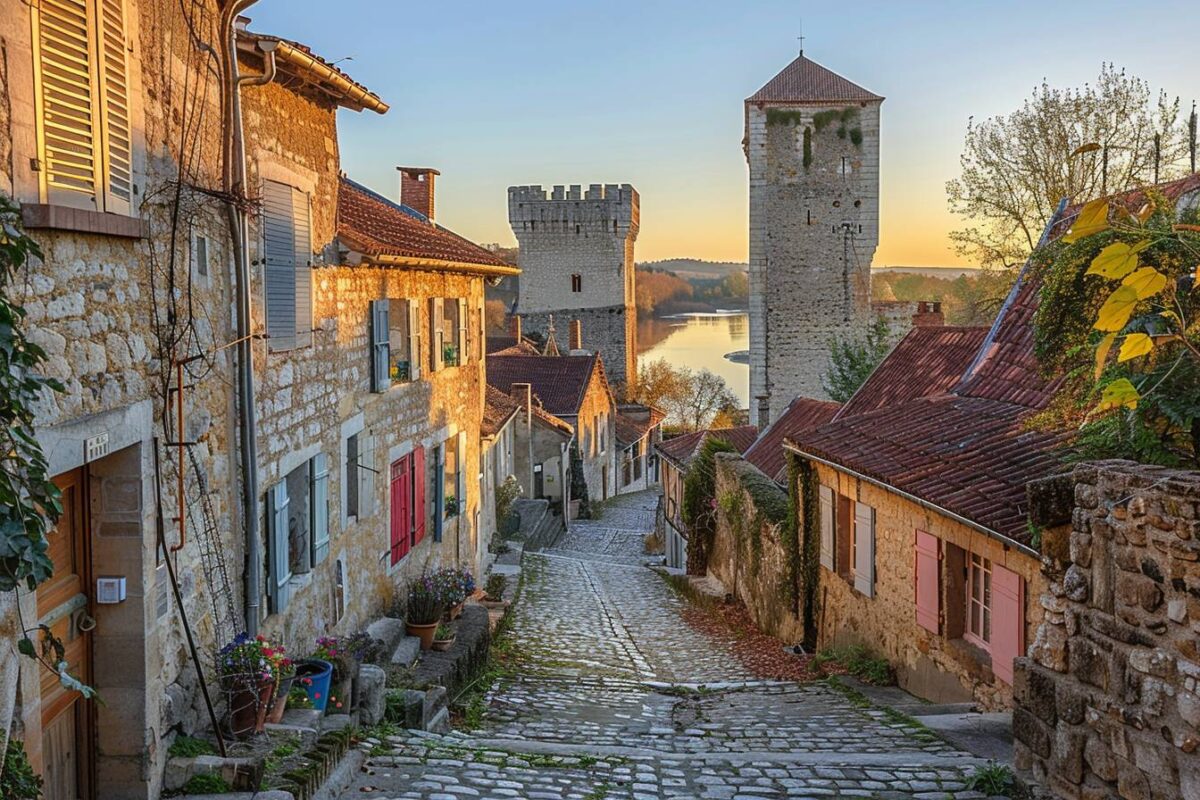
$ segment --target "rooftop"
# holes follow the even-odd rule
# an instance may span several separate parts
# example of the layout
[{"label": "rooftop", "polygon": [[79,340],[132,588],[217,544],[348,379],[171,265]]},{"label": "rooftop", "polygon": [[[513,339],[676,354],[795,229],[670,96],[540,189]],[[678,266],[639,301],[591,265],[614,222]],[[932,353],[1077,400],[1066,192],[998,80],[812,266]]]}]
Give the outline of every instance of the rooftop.
[{"label": "rooftop", "polygon": [[830,421],[841,407],[838,403],[802,397],[796,397],[779,417],[767,427],[757,439],[745,452],[746,459],[766,475],[780,483],[784,482],[786,462],[783,447],[784,437],[794,437],[803,431],[820,426]]},{"label": "rooftop", "polygon": [[481,434],[485,437],[495,437],[504,427],[521,409],[521,405],[517,400],[505,393],[493,387],[488,385],[485,392],[485,401],[481,426]]},{"label": "rooftop", "polygon": [[706,429],[681,435],[657,444],[656,448],[661,455],[679,466],[686,467],[699,452],[703,444],[710,436],[723,439],[729,443],[740,453],[745,453],[754,442],[757,435],[757,427],[750,425],[727,428]]},{"label": "rooftop", "polygon": [[749,103],[781,102],[788,103],[854,102],[882,101],[884,98],[854,83],[801,54],[754,94],[745,101]]},{"label": "rooftop", "polygon": [[504,393],[511,393],[512,384],[525,383],[531,384],[533,393],[544,409],[556,416],[576,416],[582,404],[593,372],[598,369],[603,378],[603,366],[598,356],[594,354],[573,356],[503,355],[492,354],[486,360],[487,382]]},{"label": "rooftop", "polygon": [[623,407],[618,409],[615,419],[616,438],[619,443],[627,445],[633,444],[643,438],[654,428],[662,423],[666,415],[662,410],[652,406],[647,406],[645,412],[639,413],[630,413]]}]

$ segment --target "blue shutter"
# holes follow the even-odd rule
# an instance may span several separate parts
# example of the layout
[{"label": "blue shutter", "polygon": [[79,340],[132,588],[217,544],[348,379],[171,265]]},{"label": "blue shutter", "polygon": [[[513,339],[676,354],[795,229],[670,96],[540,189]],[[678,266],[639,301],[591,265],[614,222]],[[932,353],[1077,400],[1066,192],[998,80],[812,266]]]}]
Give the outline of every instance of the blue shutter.
[{"label": "blue shutter", "polygon": [[327,557],[329,550],[329,498],[328,493],[329,475],[326,454],[320,453],[313,457],[310,468],[310,481],[312,562],[314,566],[320,563]]},{"label": "blue shutter", "polygon": [[297,346],[306,346],[312,343],[313,316],[312,264],[313,258],[310,223],[310,206],[308,193],[292,188],[292,208],[294,233],[295,295],[295,331]]},{"label": "blue shutter", "polygon": [[269,347],[273,350],[286,350],[296,347],[297,315],[297,292],[296,237],[292,187],[275,181],[264,181],[262,219],[264,246],[264,284],[266,323]]},{"label": "blue shutter", "polygon": [[288,527],[288,507],[289,503],[286,481],[280,481],[267,492],[267,552],[268,564],[267,575],[268,605],[269,613],[281,613],[287,609],[289,598],[289,581],[291,577],[289,566]]},{"label": "blue shutter", "polygon": [[389,306],[387,298],[371,301],[370,308],[371,379],[371,391],[376,392],[385,392],[390,386]]}]

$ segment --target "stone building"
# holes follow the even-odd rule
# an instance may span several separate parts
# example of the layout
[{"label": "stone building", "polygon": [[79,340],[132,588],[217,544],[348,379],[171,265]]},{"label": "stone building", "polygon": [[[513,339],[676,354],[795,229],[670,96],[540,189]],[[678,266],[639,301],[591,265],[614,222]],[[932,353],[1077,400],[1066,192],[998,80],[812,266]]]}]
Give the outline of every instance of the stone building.
[{"label": "stone building", "polygon": [[797,396],[826,399],[822,379],[827,371],[831,339],[863,336],[871,319],[870,267],[878,241],[880,109],[883,99],[801,55],[745,101],[745,136],[743,144],[749,167],[750,396],[751,422],[763,428]]},{"label": "stone building", "polygon": [[[30,338],[48,352],[46,371],[66,387],[37,408],[37,435],[64,496],[65,514],[50,538],[56,577],[21,600],[25,621],[47,620],[67,644],[71,667],[106,700],[93,708],[21,658],[16,730],[52,797],[157,798],[168,748],[177,735],[207,727],[196,668],[185,645],[183,611],[197,641],[206,682],[215,689],[215,651],[241,630],[257,628],[299,656],[312,651],[316,635],[352,632],[379,613],[402,580],[428,563],[472,563],[479,550],[478,434],[483,408],[483,281],[517,271],[411,208],[389,201],[340,176],[337,110],[387,112],[381,99],[302,45],[236,27],[236,60],[255,81],[242,87],[250,228],[250,325],[258,422],[254,562],[242,512],[235,383],[234,254],[224,201],[220,10],[216,1],[183,4],[157,0],[74,0],[62,3],[18,4],[0,19],[5,54],[0,85],[0,190],[19,201],[25,225],[45,254],[30,268],[22,297]],[[125,592],[117,602],[99,602],[95,579],[121,578]],[[2,662],[6,674],[18,664],[11,652]],[[174,600],[174,572],[183,609]]]},{"label": "stone building", "polygon": [[555,186],[549,194],[540,186],[515,186],[508,189],[509,222],[519,244],[520,276],[517,303],[513,312],[524,317],[526,331],[545,336],[553,315],[561,324],[568,319],[578,320],[587,332],[588,343],[602,355],[610,381],[619,389],[636,375],[636,312],[634,247],[640,224],[640,203],[637,191],[628,184],[593,184],[584,191],[579,185]]}]

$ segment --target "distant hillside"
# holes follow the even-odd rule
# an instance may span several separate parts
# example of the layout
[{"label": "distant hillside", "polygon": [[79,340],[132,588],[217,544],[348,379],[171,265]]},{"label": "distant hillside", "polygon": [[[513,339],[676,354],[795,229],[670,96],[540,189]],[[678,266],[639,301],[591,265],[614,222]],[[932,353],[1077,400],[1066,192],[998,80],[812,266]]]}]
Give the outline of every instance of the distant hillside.
[{"label": "distant hillside", "polygon": [[979,273],[978,268],[972,267],[909,266],[890,266],[872,267],[873,274],[911,274],[948,279],[953,279],[965,275],[970,276]]},{"label": "distant hillside", "polygon": [[674,272],[684,277],[702,277],[721,278],[729,274],[746,271],[748,267],[747,263],[708,261],[688,258],[676,258],[650,262],[642,262],[637,265],[639,269]]}]

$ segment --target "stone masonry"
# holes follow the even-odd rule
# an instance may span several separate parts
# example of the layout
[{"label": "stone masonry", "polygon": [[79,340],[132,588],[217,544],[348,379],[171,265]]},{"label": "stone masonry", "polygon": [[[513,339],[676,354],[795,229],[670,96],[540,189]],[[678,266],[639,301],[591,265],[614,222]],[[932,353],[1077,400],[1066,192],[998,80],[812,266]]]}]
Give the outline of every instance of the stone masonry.
[{"label": "stone masonry", "polygon": [[1075,468],[1072,529],[1059,544],[1050,541],[1043,567],[1050,584],[1040,601],[1047,612],[1027,658],[1018,659],[1014,690],[1016,705],[1013,721],[1018,769],[1060,797],[1076,800],[1119,796],[1128,800],[1184,800],[1200,796],[1200,475],[1122,462],[1100,462]]},{"label": "stone masonry", "polygon": [[584,191],[580,185],[555,186],[549,194],[540,186],[513,186],[508,189],[509,222],[520,245],[519,262],[521,270],[516,311],[523,317],[526,330],[545,334],[552,314],[560,340],[568,329],[570,319],[582,322],[583,348],[600,352],[608,375],[614,385],[623,385],[636,374],[636,321],[634,247],[640,224],[639,193],[629,184],[592,184]]},{"label": "stone masonry", "polygon": [[[820,94],[819,87],[794,94],[770,94],[771,99],[747,99],[745,151],[749,167],[750,421],[762,427],[758,398],[768,396],[769,419],[775,419],[795,396],[827,398],[821,382],[827,370],[831,339],[862,336],[870,320],[870,267],[878,241],[880,105],[882,100],[812,99]],[[796,68],[815,68],[822,75],[845,81],[801,57],[779,77]],[[874,95],[853,87],[867,97]]]}]

